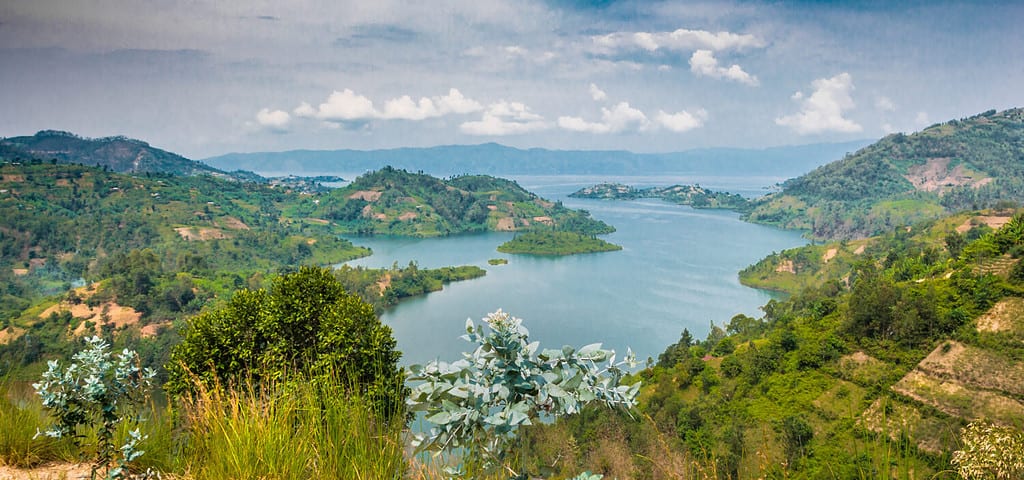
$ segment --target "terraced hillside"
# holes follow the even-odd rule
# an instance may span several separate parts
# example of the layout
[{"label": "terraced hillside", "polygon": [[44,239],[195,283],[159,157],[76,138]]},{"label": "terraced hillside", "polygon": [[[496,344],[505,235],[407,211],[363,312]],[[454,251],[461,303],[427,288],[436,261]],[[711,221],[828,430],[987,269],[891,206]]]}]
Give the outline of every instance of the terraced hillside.
[{"label": "terraced hillside", "polygon": [[586,212],[571,210],[557,203],[547,201],[524,189],[512,181],[483,175],[465,175],[444,180],[421,173],[413,173],[387,167],[361,176],[349,185],[305,205],[301,215],[329,220],[348,232],[362,234],[377,234],[430,237],[477,231],[522,231],[538,229],[553,229],[585,235],[596,235],[615,231],[612,227],[591,217]]}]

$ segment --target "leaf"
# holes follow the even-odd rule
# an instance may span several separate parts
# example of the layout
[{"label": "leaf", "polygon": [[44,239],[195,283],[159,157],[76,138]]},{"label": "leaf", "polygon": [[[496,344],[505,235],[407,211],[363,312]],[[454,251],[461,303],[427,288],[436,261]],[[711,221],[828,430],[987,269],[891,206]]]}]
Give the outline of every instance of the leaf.
[{"label": "leaf", "polygon": [[451,419],[451,414],[446,411],[441,411],[425,418],[426,421],[436,424],[441,425],[449,423]]},{"label": "leaf", "polygon": [[551,383],[546,386],[549,395],[553,397],[560,398],[565,398],[569,396],[568,392],[567,392],[557,384]]},{"label": "leaf", "polygon": [[577,355],[581,357],[589,357],[595,353],[600,351],[603,343],[592,343],[582,347],[578,350]]}]

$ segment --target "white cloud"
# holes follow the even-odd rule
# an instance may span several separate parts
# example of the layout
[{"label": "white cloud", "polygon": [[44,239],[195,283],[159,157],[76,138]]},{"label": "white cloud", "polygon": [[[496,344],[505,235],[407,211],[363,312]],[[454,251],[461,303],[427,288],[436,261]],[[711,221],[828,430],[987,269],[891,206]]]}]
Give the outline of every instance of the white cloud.
[{"label": "white cloud", "polygon": [[776,118],[775,123],[779,125],[789,127],[801,135],[828,132],[852,133],[862,131],[862,126],[842,116],[845,111],[856,107],[850,93],[854,88],[851,76],[845,72],[830,78],[815,79],[812,83],[814,90],[806,99],[800,91],[791,98],[801,104],[800,112]]},{"label": "white cloud", "polygon": [[889,134],[894,133],[897,131],[893,125],[887,122],[881,125],[881,128],[884,134],[888,135]]},{"label": "white cloud", "polygon": [[464,122],[460,125],[460,129],[464,134],[483,136],[499,136],[521,134],[547,129],[549,126],[543,117],[530,111],[529,107],[522,103],[502,100],[488,106],[479,121]]},{"label": "white cloud", "polygon": [[591,83],[589,86],[589,91],[592,98],[596,101],[602,101],[607,99],[607,94],[602,90],[595,84]]},{"label": "white cloud", "polygon": [[601,134],[612,133],[620,133],[628,131],[643,131],[651,124],[646,115],[641,111],[630,106],[628,102],[621,102],[611,108],[602,108],[602,118],[600,122],[590,122],[578,117],[563,116],[558,118],[558,126],[563,129],[578,132]]},{"label": "white cloud", "polygon": [[464,97],[458,89],[451,88],[447,96],[434,97],[436,102],[441,110],[442,114],[464,114],[476,112],[483,109],[482,105],[477,101]]},{"label": "white cloud", "polygon": [[728,68],[720,66],[712,51],[708,50],[697,50],[692,55],[689,61],[691,72],[699,76],[706,76],[714,78],[723,78],[756,87],[759,83],[758,79],[744,71],[739,65],[734,64]]},{"label": "white cloud", "polygon": [[463,114],[472,113],[484,109],[480,103],[464,96],[458,89],[451,88],[446,96],[423,97],[415,101],[410,96],[406,95],[386,101],[383,110],[378,110],[370,99],[349,89],[333,92],[326,101],[315,108],[304,101],[292,111],[296,116],[317,119],[332,122],[357,122],[377,119],[386,120],[406,120],[417,121],[452,114]]},{"label": "white cloud", "polygon": [[280,110],[271,110],[267,108],[262,108],[256,115],[256,120],[257,124],[263,127],[278,131],[286,131],[292,117],[287,112]]},{"label": "white cloud", "polygon": [[916,114],[914,122],[920,127],[925,127],[931,125],[930,118],[926,111],[921,111]]},{"label": "white cloud", "polygon": [[724,31],[714,33],[703,30],[678,29],[670,32],[617,32],[605,35],[592,37],[593,46],[600,52],[607,53],[622,49],[634,49],[639,48],[651,52],[661,49],[677,51],[685,51],[699,49],[708,49],[716,51],[729,50],[737,50],[747,48],[760,48],[766,45],[762,39],[752,34],[740,34]]},{"label": "white cloud", "polygon": [[886,112],[892,112],[896,110],[896,106],[891,99],[885,96],[879,96],[875,102],[875,106],[879,111]]},{"label": "white cloud", "polygon": [[305,103],[299,105],[295,110],[296,115],[313,117],[321,120],[332,121],[363,121],[375,118],[379,115],[375,109],[371,100],[364,96],[357,94],[350,89],[346,89],[342,91],[335,91],[322,103],[315,109]]},{"label": "white cloud", "polygon": [[377,116],[382,119],[421,120],[451,114],[465,114],[482,110],[483,106],[474,100],[466,98],[457,89],[452,88],[447,95],[430,98],[422,97],[416,103],[407,95],[387,101],[384,106],[383,112],[379,112]]},{"label": "white cloud", "polygon": [[308,102],[303,102],[293,110],[293,114],[299,117],[310,118],[315,117],[316,111]]},{"label": "white cloud", "polygon": [[655,118],[657,124],[673,132],[680,133],[702,127],[708,116],[707,111],[703,109],[698,109],[692,113],[684,110],[673,114],[670,114],[660,110]]}]

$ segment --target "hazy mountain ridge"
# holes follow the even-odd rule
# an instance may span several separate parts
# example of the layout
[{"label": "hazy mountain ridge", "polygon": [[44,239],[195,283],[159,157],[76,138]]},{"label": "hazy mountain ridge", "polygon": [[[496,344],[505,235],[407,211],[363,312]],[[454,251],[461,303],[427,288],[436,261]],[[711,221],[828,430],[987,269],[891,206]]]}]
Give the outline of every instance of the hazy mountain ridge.
[{"label": "hazy mountain ridge", "polygon": [[210,165],[228,170],[242,169],[277,174],[285,172],[303,175],[326,173],[353,173],[374,170],[387,166],[445,176],[465,173],[499,175],[607,174],[612,175],[638,175],[668,173],[719,175],[727,174],[796,176],[868,144],[870,139],[850,142],[778,147],[759,149],[717,148],[698,149],[671,153],[645,154],[622,151],[551,150],[538,148],[520,149],[494,143],[362,151],[358,150],[298,150],[279,152],[234,153],[203,159]]},{"label": "hazy mountain ridge", "polygon": [[814,238],[860,238],[887,231],[894,227],[939,217],[952,212],[998,206],[1002,203],[1024,201],[1024,109],[1017,108],[998,112],[992,110],[964,119],[939,123],[913,134],[893,134],[842,159],[820,167],[800,177],[784,182],[783,191],[763,198],[747,217],[751,221],[788,228],[807,229]]},{"label": "hazy mountain ridge", "polygon": [[50,130],[43,130],[31,136],[23,136],[0,139],[0,144],[4,145],[3,157],[13,160],[22,156],[47,160],[55,160],[60,163],[105,167],[117,173],[167,173],[175,175],[195,175],[204,174],[226,179],[233,179],[251,181],[257,178],[245,172],[240,176],[214,168],[202,162],[188,159],[180,155],[151,146],[147,142],[122,136],[115,136],[100,138],[85,138],[69,132]]}]

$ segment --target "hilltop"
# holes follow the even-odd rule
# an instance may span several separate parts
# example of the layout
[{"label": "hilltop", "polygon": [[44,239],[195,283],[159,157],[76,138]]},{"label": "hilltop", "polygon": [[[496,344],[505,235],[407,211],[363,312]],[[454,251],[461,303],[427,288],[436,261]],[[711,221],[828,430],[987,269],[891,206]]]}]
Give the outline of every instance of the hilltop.
[{"label": "hilltop", "polygon": [[152,146],[143,141],[121,136],[98,138],[84,138],[69,132],[50,130],[43,130],[31,136],[10,137],[0,140],[0,144],[4,145],[9,151],[3,152],[6,159],[17,160],[20,151],[26,157],[47,160],[55,160],[59,163],[84,165],[105,168],[117,173],[163,173],[186,176],[203,174],[222,178],[243,179],[247,180],[258,179],[258,176],[241,178],[210,166]]},{"label": "hilltop", "polygon": [[782,191],[759,199],[746,217],[750,221],[790,228],[807,230],[811,237],[819,239],[845,239],[862,238],[888,231],[895,227],[940,217],[952,212],[1020,204],[1024,199],[1024,109],[1017,108],[998,112],[992,110],[969,118],[937,124],[911,135],[893,134],[842,159],[820,167],[802,176],[785,182]]},{"label": "hilltop", "polygon": [[386,167],[381,170],[364,174],[345,187],[337,189],[308,203],[303,212],[309,216],[322,218],[336,223],[344,231],[361,234],[379,234],[430,237],[478,231],[500,231],[517,232],[541,229],[554,229],[588,235],[605,234],[615,230],[610,226],[590,217],[589,213],[568,209],[558,202],[550,202],[524,189],[514,181],[483,175],[463,175],[445,180],[425,174]]}]

